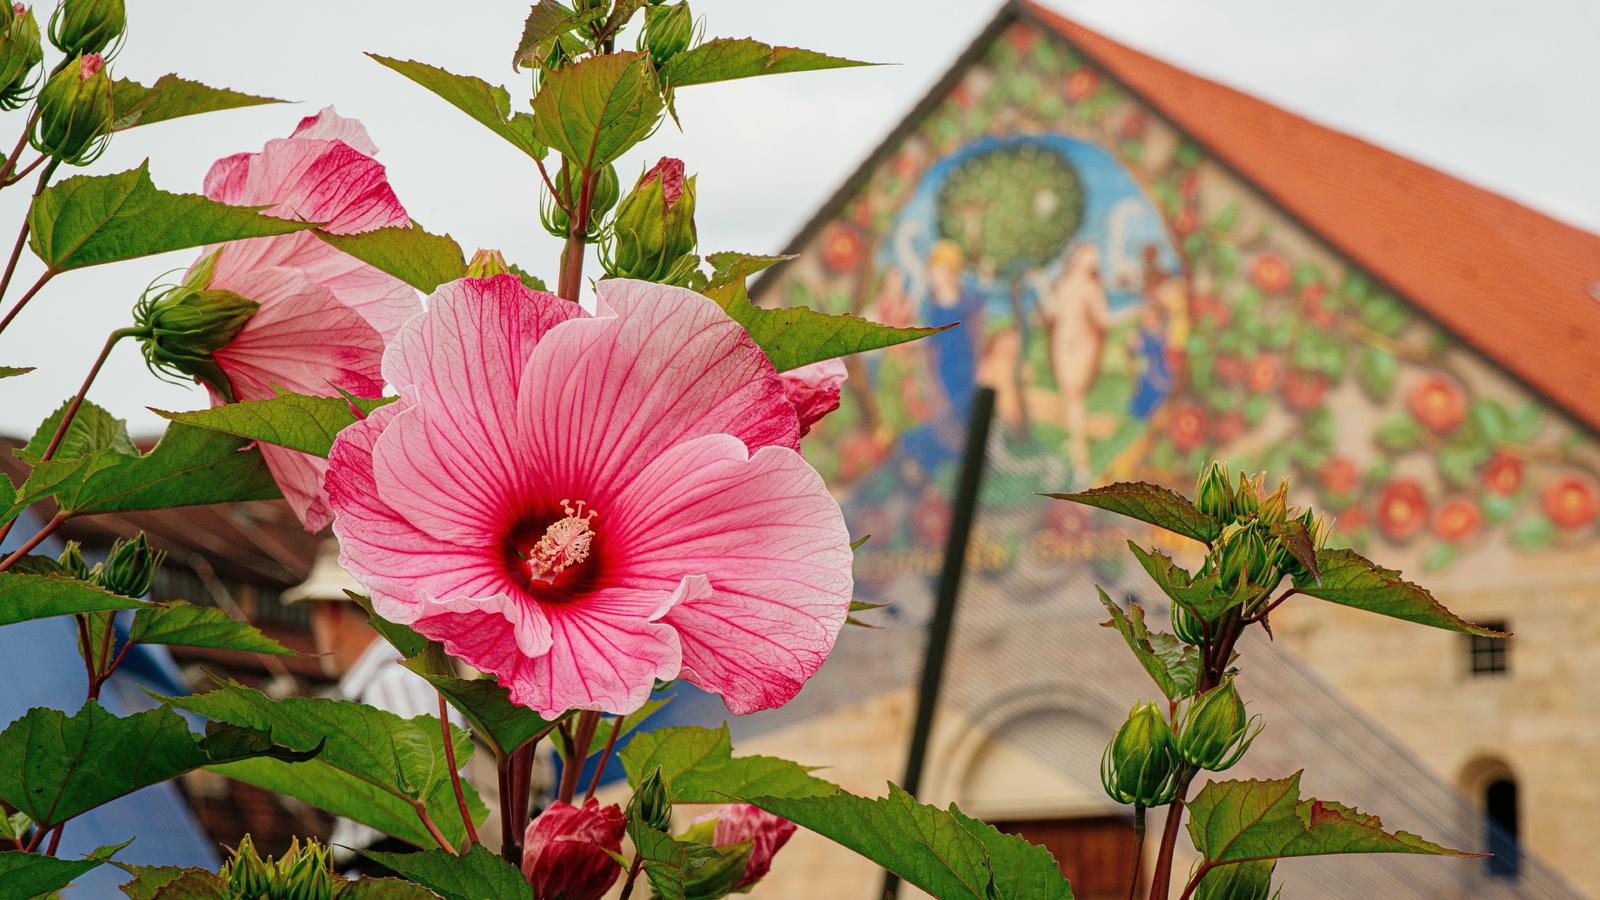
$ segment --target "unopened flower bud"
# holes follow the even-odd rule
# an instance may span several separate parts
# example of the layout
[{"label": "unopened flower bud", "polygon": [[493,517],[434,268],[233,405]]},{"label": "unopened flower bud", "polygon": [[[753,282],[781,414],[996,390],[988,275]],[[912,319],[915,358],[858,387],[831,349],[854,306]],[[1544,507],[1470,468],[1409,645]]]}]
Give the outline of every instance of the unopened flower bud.
[{"label": "unopened flower bud", "polygon": [[330,854],[327,848],[314,840],[308,839],[303,848],[293,841],[289,850],[277,864],[277,892],[271,896],[285,900],[333,900],[334,886]]},{"label": "unopened flower bud", "polygon": [[685,178],[683,164],[679,159],[665,158],[641,177],[633,191],[621,202],[612,227],[611,240],[601,246],[601,265],[609,275],[668,284],[679,283],[695,270],[699,261],[695,255],[697,236],[694,221],[695,197],[695,178]]},{"label": "unopened flower bud", "polygon": [[1319,549],[1325,546],[1328,535],[1328,527],[1324,517],[1316,514],[1309,506],[1297,519],[1305,526],[1314,546]]},{"label": "unopened flower bud", "polygon": [[1257,513],[1259,520],[1268,525],[1273,525],[1281,523],[1287,518],[1287,494],[1289,486],[1287,480],[1281,480],[1278,488],[1269,496],[1263,500]]},{"label": "unopened flower bud", "polygon": [[1201,474],[1197,483],[1195,505],[1202,512],[1215,518],[1223,525],[1232,524],[1234,509],[1234,494],[1226,466],[1219,462],[1215,462]]},{"label": "unopened flower bud", "polygon": [[241,838],[231,858],[223,865],[220,874],[230,891],[229,896],[254,898],[271,895],[275,881],[273,868],[261,859],[254,848],[252,838],[247,834]]},{"label": "unopened flower bud", "polygon": [[1234,512],[1237,521],[1243,521],[1258,512],[1261,499],[1261,488],[1259,482],[1250,480],[1241,472],[1239,476],[1239,485],[1235,493]]},{"label": "unopened flower bud", "polygon": [[1201,880],[1193,894],[1194,900],[1268,900],[1275,860],[1263,859],[1217,866],[1209,871]]},{"label": "unopened flower bud", "polygon": [[598,900],[610,889],[621,873],[621,865],[613,854],[620,854],[622,838],[626,830],[627,820],[618,805],[601,806],[592,798],[579,807],[560,801],[555,801],[528,825],[525,836],[521,871],[531,885],[534,900]]},{"label": "unopened flower bud", "polygon": [[[561,203],[547,191],[541,199],[540,210],[541,223],[554,237],[565,238],[570,235],[570,216],[567,210],[577,209],[581,199],[581,185],[564,160],[562,167],[558,170],[554,183],[562,199]],[[600,239],[604,217],[616,204],[620,193],[620,185],[614,165],[607,164],[598,171],[591,191],[588,238],[593,243]]]},{"label": "unopened flower bud", "polygon": [[1101,767],[1102,783],[1108,795],[1118,802],[1149,808],[1166,804],[1173,799],[1176,759],[1173,753],[1171,729],[1153,701],[1141,707],[1136,705],[1103,754]]},{"label": "unopened flower bud", "polygon": [[494,250],[478,249],[469,262],[467,268],[467,277],[474,278],[486,278],[509,273],[509,269],[500,251]]},{"label": "unopened flower bud", "polygon": [[99,574],[89,566],[83,557],[81,551],[81,545],[75,541],[68,541],[65,550],[58,559],[58,564],[62,566],[65,574],[72,578],[82,581],[88,581],[95,580]]},{"label": "unopened flower bud", "polygon": [[126,597],[141,598],[148,594],[165,556],[162,552],[153,551],[148,545],[145,535],[142,530],[132,542],[116,541],[108,555],[101,581],[106,590]]},{"label": "unopened flower bud", "polygon": [[1171,606],[1171,622],[1174,633],[1180,640],[1187,644],[1198,646],[1202,644],[1205,634],[1205,627],[1201,619],[1196,616],[1181,604],[1174,602]]},{"label": "unopened flower bud", "polygon": [[67,55],[96,54],[106,50],[125,31],[126,19],[124,0],[62,0],[50,19],[50,39],[52,44]]},{"label": "unopened flower bud", "polygon": [[735,804],[701,816],[693,821],[696,828],[714,822],[711,842],[719,849],[726,852],[734,845],[750,842],[749,854],[741,876],[733,880],[730,891],[744,891],[769,873],[773,858],[795,832],[798,827],[794,823],[749,804]]},{"label": "unopened flower bud", "polygon": [[27,101],[37,81],[35,70],[43,61],[40,30],[31,8],[9,7],[0,0],[0,6],[6,9],[10,14],[0,33],[0,109],[14,110]]},{"label": "unopened flower bud", "polygon": [[71,165],[87,165],[98,157],[108,142],[113,118],[112,83],[103,58],[97,54],[91,53],[74,59],[48,80],[40,92],[37,105],[38,122],[30,137],[33,147],[46,155]]},{"label": "unopened flower bud", "polygon": [[148,291],[135,307],[134,315],[146,362],[153,372],[191,377],[209,387],[230,403],[234,400],[232,384],[212,354],[228,345],[259,308],[258,304],[230,291],[210,289],[202,290],[180,285],[158,294]]},{"label": "unopened flower bud", "polygon": [[686,0],[677,3],[651,6],[645,10],[645,22],[636,49],[649,52],[655,64],[660,67],[677,54],[689,48],[694,38],[694,20]]},{"label": "unopened flower bud", "polygon": [[670,826],[672,810],[670,787],[658,766],[643,778],[628,805],[627,815],[630,820],[637,822],[657,831],[664,831]]},{"label": "unopened flower bud", "polygon": [[1192,700],[1180,718],[1174,743],[1177,755],[1190,764],[1211,771],[1222,771],[1232,766],[1242,757],[1262,727],[1260,717],[1249,717],[1231,677],[1221,685]]}]

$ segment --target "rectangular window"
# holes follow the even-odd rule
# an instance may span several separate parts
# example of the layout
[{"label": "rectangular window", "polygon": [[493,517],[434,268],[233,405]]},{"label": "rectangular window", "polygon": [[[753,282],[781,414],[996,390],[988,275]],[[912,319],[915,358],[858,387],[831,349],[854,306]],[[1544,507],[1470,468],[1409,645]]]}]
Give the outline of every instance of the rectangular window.
[{"label": "rectangular window", "polygon": [[[1468,634],[1471,673],[1475,676],[1492,675],[1502,675],[1508,673],[1509,638],[1494,638]],[[1485,628],[1503,632],[1507,630],[1507,625],[1503,620],[1482,623]]]}]

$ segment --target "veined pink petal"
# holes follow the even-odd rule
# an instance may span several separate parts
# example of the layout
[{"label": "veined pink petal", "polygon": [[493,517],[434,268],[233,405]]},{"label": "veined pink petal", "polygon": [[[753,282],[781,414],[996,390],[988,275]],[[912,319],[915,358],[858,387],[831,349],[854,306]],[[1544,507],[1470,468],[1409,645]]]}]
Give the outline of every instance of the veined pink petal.
[{"label": "veined pink petal", "polygon": [[317,532],[327,527],[334,519],[323,484],[329,465],[327,460],[295,450],[262,442],[259,446],[265,461],[285,499],[308,531]]},{"label": "veined pink petal", "polygon": [[667,447],[706,434],[733,434],[752,448],[771,445],[798,448],[798,422],[769,361],[744,330],[709,299],[688,289],[624,280],[607,280],[598,285],[599,300],[614,314],[560,324],[536,347],[523,374],[517,428],[531,449],[541,483],[597,506]]},{"label": "veined pink petal", "polygon": [[388,342],[403,323],[423,310],[417,291],[407,283],[340,251],[308,232],[234,242],[224,248],[216,263],[209,287],[233,290],[241,277],[263,268],[283,267],[297,270],[309,279],[329,288],[340,302],[356,311]]},{"label": "veined pink petal", "polygon": [[359,120],[338,115],[334,107],[330,105],[313,116],[303,118],[291,135],[292,139],[340,141],[360,153],[370,156],[376,156],[378,149]]},{"label": "veined pink petal", "polygon": [[341,430],[330,455],[330,470],[325,482],[331,504],[338,513],[333,529],[341,544],[341,564],[371,591],[376,609],[389,620],[410,624],[420,615],[422,603],[430,597],[489,597],[513,594],[521,589],[508,579],[501,547],[463,546],[441,541],[411,524],[381,500],[374,478],[371,457],[373,444],[392,420],[409,407],[404,399],[375,410],[364,420]]},{"label": "veined pink petal", "polygon": [[364,398],[381,395],[382,338],[358,314],[339,303],[330,290],[289,269],[275,268],[248,273],[233,282],[232,290],[260,304],[260,308],[229,345],[212,355],[229,377],[238,400],[267,399],[275,395],[274,387],[317,396],[337,396],[337,388]]},{"label": "veined pink petal", "polygon": [[796,409],[800,424],[800,436],[805,436],[813,425],[828,413],[839,408],[842,385],[849,375],[842,360],[835,358],[817,362],[781,373],[787,397]]},{"label": "veined pink petal", "polygon": [[385,169],[379,162],[341,142],[292,139],[269,140],[260,154],[252,154],[242,198],[246,205],[271,205],[266,213],[280,218],[325,223],[324,229],[337,234],[350,234],[388,226],[405,226],[410,220],[387,181]]},{"label": "veined pink petal", "polygon": [[204,179],[203,190],[205,196],[215,201],[235,205],[256,205],[245,202],[251,160],[256,155],[247,151],[222,158],[215,162]]},{"label": "veined pink petal", "polygon": [[825,660],[847,615],[852,591],[850,539],[841,513],[819,476],[794,450],[769,446],[750,454],[741,442],[727,435],[709,435],[665,449],[614,501],[607,538],[629,549],[611,577],[627,587],[666,587],[690,572],[708,577],[711,594],[692,598],[674,607],[663,620],[678,629],[684,655],[684,677],[722,696],[736,715],[773,707],[789,700]]},{"label": "veined pink petal", "polygon": [[461,658],[475,660],[476,667],[489,672],[515,671],[526,658],[543,655],[552,648],[552,624],[538,605],[525,603],[504,593],[479,598],[458,597],[437,600],[424,598],[412,623],[418,630],[441,641],[449,652]]}]

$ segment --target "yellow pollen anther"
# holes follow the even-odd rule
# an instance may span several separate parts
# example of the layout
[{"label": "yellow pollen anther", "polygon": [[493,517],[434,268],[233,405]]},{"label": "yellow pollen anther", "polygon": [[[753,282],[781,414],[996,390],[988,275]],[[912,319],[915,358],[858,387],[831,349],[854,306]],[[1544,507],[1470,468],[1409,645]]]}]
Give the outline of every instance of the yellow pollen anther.
[{"label": "yellow pollen anther", "polygon": [[528,565],[532,578],[551,583],[560,571],[586,560],[595,534],[590,523],[599,516],[595,510],[585,511],[583,501],[578,501],[575,508],[564,498],[561,504],[566,516],[547,527],[545,534],[529,552]]}]

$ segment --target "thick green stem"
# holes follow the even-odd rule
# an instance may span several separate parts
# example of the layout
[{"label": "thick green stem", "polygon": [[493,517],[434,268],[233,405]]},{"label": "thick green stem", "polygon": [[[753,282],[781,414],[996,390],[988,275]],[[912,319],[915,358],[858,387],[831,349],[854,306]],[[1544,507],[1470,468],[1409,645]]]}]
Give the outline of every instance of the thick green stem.
[{"label": "thick green stem", "polygon": [[1146,834],[1146,808],[1136,804],[1134,808],[1134,818],[1135,840],[1127,883],[1124,894],[1124,900],[1134,900],[1142,864],[1143,847]]}]

